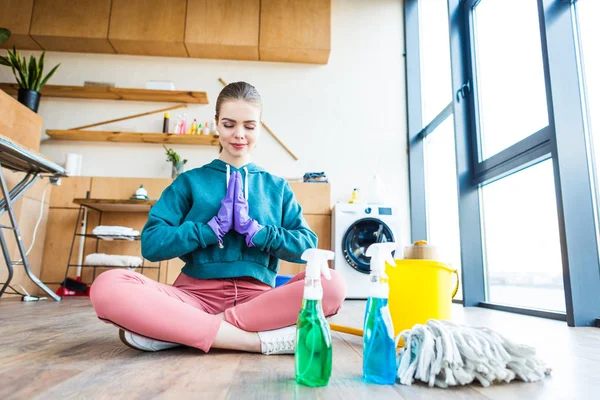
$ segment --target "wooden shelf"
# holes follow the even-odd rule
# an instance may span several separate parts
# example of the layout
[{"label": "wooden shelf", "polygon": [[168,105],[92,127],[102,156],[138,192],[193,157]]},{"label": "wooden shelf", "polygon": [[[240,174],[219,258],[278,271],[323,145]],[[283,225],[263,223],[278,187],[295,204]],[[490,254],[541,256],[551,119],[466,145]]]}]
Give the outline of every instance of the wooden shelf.
[{"label": "wooden shelf", "polygon": [[53,139],[60,140],[91,141],[125,142],[140,143],[151,143],[188,144],[212,146],[219,146],[219,138],[211,135],[193,135],[189,134],[181,135],[175,134],[153,133],[102,131],[70,130],[47,130],[45,133]]},{"label": "wooden shelf", "polygon": [[[168,90],[160,90],[121,88],[88,87],[78,86],[45,85],[41,91],[43,97],[77,98],[82,99],[124,100],[133,101],[168,102],[195,104],[209,104],[206,92],[194,91]],[[17,84],[5,83],[0,83],[0,88],[10,95],[16,96],[19,88]]]},{"label": "wooden shelf", "polygon": [[138,200],[116,199],[98,199],[74,198],[73,203],[101,211],[124,212],[148,212],[157,200]]}]

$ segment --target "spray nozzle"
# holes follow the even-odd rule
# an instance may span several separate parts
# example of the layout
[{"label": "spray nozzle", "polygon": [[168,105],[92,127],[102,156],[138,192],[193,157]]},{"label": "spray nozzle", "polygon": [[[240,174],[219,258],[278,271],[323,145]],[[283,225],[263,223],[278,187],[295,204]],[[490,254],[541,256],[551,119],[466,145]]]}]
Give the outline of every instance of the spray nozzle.
[{"label": "spray nozzle", "polygon": [[385,243],[377,243],[370,245],[365,254],[367,257],[371,257],[370,265],[371,269],[371,273],[375,273],[379,275],[385,275],[385,264],[386,262],[392,266],[395,266],[395,262],[392,256],[392,252],[396,249],[396,244],[392,242],[387,242]]},{"label": "spray nozzle", "polygon": [[331,276],[328,265],[327,260],[334,260],[334,252],[328,250],[316,249],[308,249],[303,252],[301,259],[307,261],[306,272],[306,277],[311,278],[320,278],[321,271],[326,279],[330,280]]}]

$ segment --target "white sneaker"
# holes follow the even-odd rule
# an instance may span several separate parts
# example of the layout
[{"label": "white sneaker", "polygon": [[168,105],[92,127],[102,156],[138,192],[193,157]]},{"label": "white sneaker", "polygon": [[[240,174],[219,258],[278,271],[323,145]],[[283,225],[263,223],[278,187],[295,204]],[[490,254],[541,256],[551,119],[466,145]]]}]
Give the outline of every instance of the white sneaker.
[{"label": "white sneaker", "polygon": [[294,354],[296,345],[296,325],[268,331],[258,332],[259,339],[261,343],[261,352],[266,355]]},{"label": "white sneaker", "polygon": [[145,351],[157,351],[164,350],[176,347],[181,346],[180,344],[165,342],[153,339],[148,338],[125,331],[121,329],[119,331],[119,336],[122,342],[129,347],[136,350]]}]

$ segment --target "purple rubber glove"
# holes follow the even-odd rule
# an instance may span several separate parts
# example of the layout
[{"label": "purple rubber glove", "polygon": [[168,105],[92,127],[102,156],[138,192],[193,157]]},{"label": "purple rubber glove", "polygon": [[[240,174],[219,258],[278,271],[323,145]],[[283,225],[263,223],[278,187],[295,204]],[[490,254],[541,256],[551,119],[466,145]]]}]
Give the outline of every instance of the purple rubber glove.
[{"label": "purple rubber glove", "polygon": [[233,214],[234,214],[234,228],[237,232],[246,236],[246,243],[248,247],[254,247],[252,240],[256,233],[263,228],[257,221],[249,217],[248,210],[249,209],[247,199],[243,196],[242,189],[243,186],[241,174],[237,172],[235,187],[235,198]]},{"label": "purple rubber glove", "polygon": [[233,225],[234,218],[233,217],[233,212],[235,199],[236,187],[238,180],[235,175],[240,176],[239,181],[241,181],[241,176],[239,172],[235,171],[231,176],[229,182],[226,195],[221,202],[221,206],[216,215],[207,223],[216,235],[218,237],[219,247],[223,248],[223,244],[222,240],[226,233],[230,231]]}]

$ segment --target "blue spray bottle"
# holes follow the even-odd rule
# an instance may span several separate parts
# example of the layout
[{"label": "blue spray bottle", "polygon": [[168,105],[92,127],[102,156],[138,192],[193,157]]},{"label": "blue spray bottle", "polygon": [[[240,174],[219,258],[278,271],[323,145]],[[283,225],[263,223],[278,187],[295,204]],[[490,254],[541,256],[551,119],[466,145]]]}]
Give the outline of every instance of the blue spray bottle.
[{"label": "blue spray bottle", "polygon": [[389,289],[387,276],[385,272],[386,262],[393,266],[396,266],[391,253],[395,250],[395,243],[374,243],[367,249],[366,256],[371,257],[370,266],[369,295],[365,314],[363,340],[363,375],[366,381],[379,384],[394,384],[396,379],[396,357],[394,337],[394,330],[388,304]]}]

